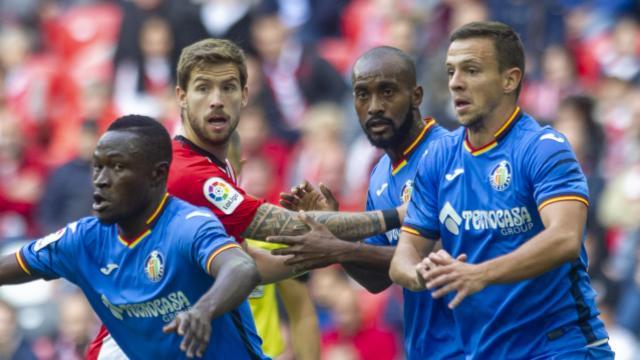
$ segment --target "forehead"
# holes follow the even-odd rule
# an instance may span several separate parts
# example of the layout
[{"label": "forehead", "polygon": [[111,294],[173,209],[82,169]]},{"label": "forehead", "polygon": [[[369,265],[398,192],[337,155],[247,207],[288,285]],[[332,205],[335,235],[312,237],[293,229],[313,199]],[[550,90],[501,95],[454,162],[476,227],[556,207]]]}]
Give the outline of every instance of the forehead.
[{"label": "forehead", "polygon": [[134,159],[140,157],[142,154],[139,143],[139,137],[134,133],[127,131],[109,131],[100,137],[94,152],[94,156],[98,158],[103,157],[112,157],[116,156],[128,159]]},{"label": "forehead", "polygon": [[240,80],[240,72],[238,68],[235,64],[228,62],[224,63],[202,63],[192,69],[190,79],[190,84],[199,81],[206,81],[215,82],[217,81]]},{"label": "forehead", "polygon": [[408,71],[397,59],[389,57],[383,58],[372,58],[362,59],[356,62],[353,69],[353,86],[364,85],[381,81],[390,82],[395,82],[408,85]]},{"label": "forehead", "polygon": [[477,62],[482,64],[497,63],[495,47],[492,40],[488,38],[470,38],[466,39],[455,40],[451,43],[447,52],[447,57],[446,61],[447,65],[453,65],[465,62]]}]

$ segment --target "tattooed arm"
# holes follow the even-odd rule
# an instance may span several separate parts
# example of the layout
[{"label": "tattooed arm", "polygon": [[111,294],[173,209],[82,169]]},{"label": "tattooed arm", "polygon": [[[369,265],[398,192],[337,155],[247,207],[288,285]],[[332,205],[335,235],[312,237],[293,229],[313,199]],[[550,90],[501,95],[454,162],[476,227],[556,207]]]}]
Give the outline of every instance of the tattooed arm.
[{"label": "tattooed arm", "polygon": [[[325,225],[333,234],[342,239],[354,241],[382,233],[394,227],[394,222],[399,224],[398,213],[394,215],[395,219],[387,220],[381,211],[359,212],[339,212],[313,211],[305,213],[318,222]],[[297,213],[269,204],[263,204],[258,209],[251,223],[242,234],[243,237],[259,240],[265,240],[268,236],[281,235],[301,235],[310,229],[299,217]]]}]

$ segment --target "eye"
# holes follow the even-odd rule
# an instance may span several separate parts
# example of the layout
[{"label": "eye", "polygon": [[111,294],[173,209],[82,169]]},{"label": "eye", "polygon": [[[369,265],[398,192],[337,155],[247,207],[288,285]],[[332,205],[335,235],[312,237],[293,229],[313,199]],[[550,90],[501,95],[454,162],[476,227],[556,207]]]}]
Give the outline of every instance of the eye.
[{"label": "eye", "polygon": [[125,168],[124,164],[120,163],[115,163],[113,167],[115,171],[121,171],[125,169]]},{"label": "eye", "polygon": [[468,68],[467,71],[469,74],[474,75],[478,73],[479,72],[478,69],[474,68]]},{"label": "eye", "polygon": [[383,90],[383,95],[387,97],[390,96],[392,96],[394,94],[394,90],[391,88],[386,88],[384,89]]},{"label": "eye", "polygon": [[209,88],[207,87],[209,86],[203,85],[199,85],[201,86],[197,86],[196,89],[199,92],[207,92]]},{"label": "eye", "polygon": [[226,92],[232,92],[236,90],[237,88],[238,87],[234,84],[228,84],[223,87],[223,91]]},{"label": "eye", "polygon": [[448,77],[452,77],[454,73],[454,70],[452,69],[447,69],[447,72],[446,70]]},{"label": "eye", "polygon": [[368,96],[367,92],[363,91],[356,91],[355,94],[356,98],[360,100],[365,100]]}]

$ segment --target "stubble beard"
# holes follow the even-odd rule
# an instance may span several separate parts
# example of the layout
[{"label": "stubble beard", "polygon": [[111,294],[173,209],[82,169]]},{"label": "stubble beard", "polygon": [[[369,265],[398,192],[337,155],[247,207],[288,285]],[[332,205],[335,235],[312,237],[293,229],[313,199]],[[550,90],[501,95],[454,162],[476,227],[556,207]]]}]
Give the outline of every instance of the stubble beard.
[{"label": "stubble beard", "polygon": [[394,149],[403,144],[406,139],[410,134],[410,130],[412,126],[413,120],[413,109],[410,105],[404,118],[404,120],[400,127],[396,127],[394,123],[390,121],[389,123],[392,130],[392,136],[388,139],[375,139],[367,132],[365,127],[365,133],[369,141],[374,147],[379,148],[384,150],[389,149]]}]

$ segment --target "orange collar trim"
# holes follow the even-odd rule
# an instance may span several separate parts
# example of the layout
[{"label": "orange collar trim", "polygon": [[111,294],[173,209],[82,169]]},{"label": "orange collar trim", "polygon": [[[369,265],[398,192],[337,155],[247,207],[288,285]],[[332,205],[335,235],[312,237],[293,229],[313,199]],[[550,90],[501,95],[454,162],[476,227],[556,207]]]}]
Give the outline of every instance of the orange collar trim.
[{"label": "orange collar trim", "polygon": [[513,113],[509,117],[505,123],[494,133],[494,140],[485,145],[478,148],[474,148],[468,139],[468,133],[465,129],[465,135],[464,146],[466,150],[470,152],[473,156],[477,156],[487,152],[492,149],[498,145],[498,141],[505,137],[509,131],[517,121],[522,113],[520,108],[521,107],[517,106]]},{"label": "orange collar trim", "polygon": [[151,233],[151,229],[154,225],[159,216],[166,207],[167,201],[169,197],[169,193],[166,193],[158,206],[152,214],[145,222],[146,228],[137,236],[132,239],[127,239],[122,236],[118,233],[118,240],[127,247],[132,248],[136,246],[140,241],[146,237]]},{"label": "orange collar trim", "polygon": [[395,175],[402,168],[406,165],[408,157],[421,141],[421,140],[425,138],[427,133],[433,128],[435,127],[436,123],[435,119],[431,118],[424,118],[425,125],[421,131],[411,144],[402,152],[403,157],[396,162],[397,163],[392,164],[392,175]]}]

